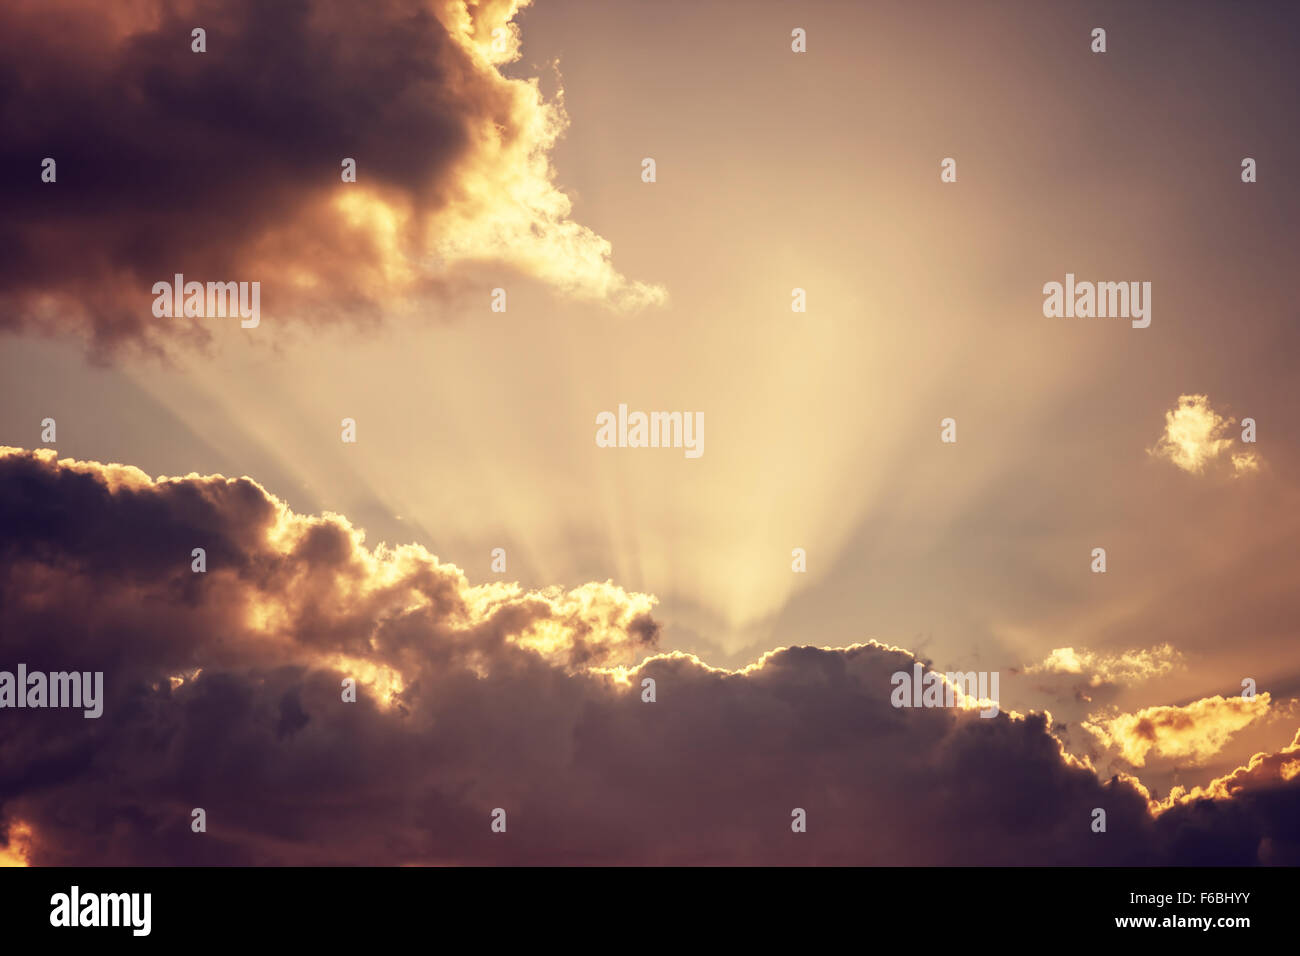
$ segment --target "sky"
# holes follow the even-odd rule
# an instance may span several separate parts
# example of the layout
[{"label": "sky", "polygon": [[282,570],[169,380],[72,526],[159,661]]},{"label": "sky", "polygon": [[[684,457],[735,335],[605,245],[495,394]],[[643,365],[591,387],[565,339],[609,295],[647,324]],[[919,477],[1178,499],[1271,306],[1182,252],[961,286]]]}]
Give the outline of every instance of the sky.
[{"label": "sky", "polygon": [[[94,3],[19,1],[0,11],[0,447],[0,669],[104,671],[105,715],[0,709],[0,856],[26,863],[1298,863],[1300,689],[1295,285],[1297,16],[1286,4],[613,2],[445,0]],[[998,710],[893,707],[891,674],[935,670],[999,674]],[[600,447],[596,416],[620,408],[702,415],[702,449]],[[259,281],[260,318],[155,315],[155,282]],[[1146,287],[1150,321],[1045,315],[1046,285],[1066,278]]]}]

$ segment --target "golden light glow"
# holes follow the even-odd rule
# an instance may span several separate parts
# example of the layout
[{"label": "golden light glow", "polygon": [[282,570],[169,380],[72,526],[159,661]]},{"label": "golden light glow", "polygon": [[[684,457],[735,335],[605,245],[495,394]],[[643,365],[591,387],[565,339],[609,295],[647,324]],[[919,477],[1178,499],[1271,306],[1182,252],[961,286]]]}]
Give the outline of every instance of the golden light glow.
[{"label": "golden light glow", "polygon": [[1204,762],[1223,748],[1232,735],[1267,713],[1270,702],[1269,693],[1263,692],[1254,699],[1213,697],[1201,699],[1185,706],[1152,706],[1133,713],[1107,717],[1092,717],[1082,725],[1105,746],[1117,750],[1121,758],[1136,767],[1144,766],[1149,755],[1177,759],[1195,765]]},{"label": "golden light glow", "polygon": [[1166,413],[1166,427],[1164,433],[1150,453],[1156,457],[1165,458],[1181,469],[1193,474],[1203,473],[1206,466],[1232,444],[1232,439],[1223,436],[1233,419],[1222,417],[1211,408],[1206,395],[1185,395],[1180,395],[1178,407]]},{"label": "golden light glow", "polygon": [[1069,647],[1054,648],[1042,663],[1026,667],[1024,673],[1057,673],[1081,675],[1088,674],[1090,685],[1095,686],[1112,681],[1135,682],[1169,674],[1182,660],[1182,655],[1170,644],[1166,643],[1149,649],[1126,650],[1114,655]]},{"label": "golden light glow", "polygon": [[406,690],[404,677],[396,670],[386,665],[377,663],[353,656],[334,653],[322,662],[347,677],[351,677],[373,691],[381,707],[386,708],[393,706],[396,702],[395,698]]},{"label": "golden light glow", "polygon": [[13,821],[9,827],[9,846],[0,848],[0,867],[24,867],[29,866],[31,847],[33,832],[29,825],[21,821]]},{"label": "golden light glow", "polygon": [[1182,803],[1186,803],[1201,799],[1229,799],[1251,784],[1262,785],[1294,779],[1300,771],[1300,731],[1290,744],[1275,754],[1256,753],[1245,766],[1239,767],[1228,774],[1215,779],[1205,786],[1188,789],[1182,786],[1174,786],[1165,801],[1151,804],[1154,811],[1162,812]]}]

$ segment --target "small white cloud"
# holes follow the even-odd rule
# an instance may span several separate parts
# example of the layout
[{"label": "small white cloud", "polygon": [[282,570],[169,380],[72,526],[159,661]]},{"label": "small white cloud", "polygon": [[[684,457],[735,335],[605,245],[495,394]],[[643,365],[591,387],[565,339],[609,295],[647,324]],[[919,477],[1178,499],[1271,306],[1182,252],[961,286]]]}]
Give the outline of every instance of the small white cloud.
[{"label": "small white cloud", "polygon": [[1149,452],[1155,457],[1164,459],[1192,474],[1202,474],[1207,466],[1231,446],[1232,439],[1223,435],[1235,419],[1222,417],[1211,408],[1206,395],[1180,395],[1177,408],[1167,412],[1165,432]]},{"label": "small white cloud", "polygon": [[[1236,419],[1226,418],[1212,409],[1207,395],[1179,395],[1177,408],[1165,412],[1165,432],[1147,454],[1175,464],[1192,475],[1201,475],[1230,449],[1235,439],[1229,433],[1229,426],[1236,423]],[[1260,455],[1254,451],[1232,451],[1229,458],[1234,478],[1260,470]]]}]

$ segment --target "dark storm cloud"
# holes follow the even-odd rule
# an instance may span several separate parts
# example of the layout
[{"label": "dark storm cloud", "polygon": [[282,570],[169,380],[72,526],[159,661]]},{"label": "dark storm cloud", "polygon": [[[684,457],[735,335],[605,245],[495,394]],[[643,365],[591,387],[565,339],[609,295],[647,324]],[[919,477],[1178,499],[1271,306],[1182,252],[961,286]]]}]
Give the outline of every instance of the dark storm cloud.
[{"label": "dark storm cloud", "polygon": [[[32,863],[785,863],[984,864],[1296,862],[1300,781],[1286,752],[1258,761],[1203,799],[1188,799],[1155,817],[1141,788],[1121,778],[1105,782],[1063,752],[1040,715],[980,718],[975,710],[894,709],[889,675],[914,663],[910,653],[874,644],[839,649],[787,648],[737,673],[714,669],[685,654],[654,654],[653,600],[606,584],[526,593],[512,585],[474,585],[418,547],[371,551],[344,519],[298,517],[248,478],[149,479],[135,469],[55,460],[53,453],[10,450],[0,456],[0,519],[7,530],[0,553],[0,666],[105,671],[105,714],[97,720],[58,710],[0,710],[0,826],[28,832]],[[209,547],[207,573],[190,570],[194,546]],[[356,704],[340,700],[344,676],[360,679]],[[190,810],[206,809],[208,832],[190,832]],[[808,833],[791,833],[791,810],[807,810]],[[1092,811],[1107,810],[1107,833],[1091,833]],[[490,814],[507,811],[507,833],[490,832]],[[641,702],[644,677],[656,680],[657,701]]]},{"label": "dark storm cloud", "polygon": [[[0,328],[87,332],[101,353],[125,341],[155,345],[174,336],[205,337],[201,322],[154,318],[152,285],[179,273],[195,281],[261,281],[264,310],[280,317],[322,322],[341,317],[369,319],[437,290],[446,277],[424,267],[450,225],[437,217],[454,209],[458,221],[494,221],[504,215],[545,242],[559,232],[577,240],[570,253],[585,258],[603,241],[563,217],[519,208],[529,195],[550,197],[550,176],[527,168],[563,125],[563,114],[541,101],[532,85],[500,76],[495,64],[511,55],[491,52],[491,29],[510,31],[518,2],[480,5],[451,0],[284,0],[153,0],[125,5],[46,0],[0,7],[0,194]],[[499,176],[526,183],[526,196],[492,188]],[[358,161],[357,184],[340,183],[342,158]],[[42,183],[39,170],[46,156],[57,161],[57,183]],[[191,30],[206,29],[206,53],[191,52]],[[473,209],[462,208],[467,185],[484,194]],[[490,257],[504,250],[485,244],[468,252]]]}]

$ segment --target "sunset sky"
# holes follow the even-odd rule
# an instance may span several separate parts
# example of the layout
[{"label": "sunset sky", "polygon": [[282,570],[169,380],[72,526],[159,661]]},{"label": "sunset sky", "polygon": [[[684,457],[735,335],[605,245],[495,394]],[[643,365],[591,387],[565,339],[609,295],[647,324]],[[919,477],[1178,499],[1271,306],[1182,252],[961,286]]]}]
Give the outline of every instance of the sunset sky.
[{"label": "sunset sky", "polygon": [[[0,16],[0,668],[103,670],[105,716],[0,709],[0,858],[47,863],[1300,863],[1300,516],[1295,225],[1300,214],[1295,7],[1285,4],[466,0],[135,2],[17,0]],[[939,671],[998,671],[1001,715],[891,708],[889,676],[917,660]],[[596,415],[619,408],[704,413],[703,453],[596,446]],[[261,283],[261,319],[154,317],[151,287],[174,276]],[[1151,283],[1151,320],[1044,317],[1045,283],[1077,280]],[[341,676],[363,684],[355,706],[338,700]],[[790,833],[793,807],[808,809],[808,833]],[[208,832],[190,832],[191,808],[207,809]],[[1108,808],[1108,832],[1089,831],[1094,807]],[[488,830],[495,807],[510,814],[506,835]],[[192,573],[191,548],[206,548],[207,573]],[[340,181],[342,158],[356,158],[357,182]]]}]

